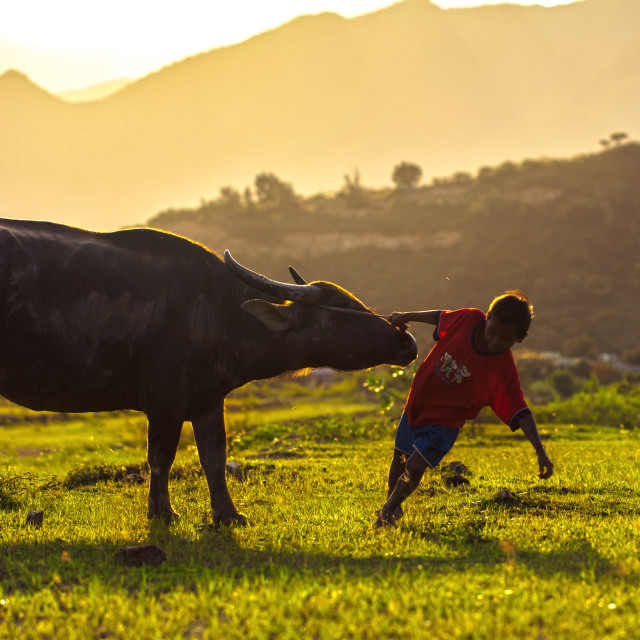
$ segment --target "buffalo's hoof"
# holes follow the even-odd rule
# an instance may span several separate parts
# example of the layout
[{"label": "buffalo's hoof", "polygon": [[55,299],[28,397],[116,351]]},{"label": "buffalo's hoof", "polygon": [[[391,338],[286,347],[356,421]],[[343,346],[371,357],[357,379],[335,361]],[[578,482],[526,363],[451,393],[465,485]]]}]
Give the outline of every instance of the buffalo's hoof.
[{"label": "buffalo's hoof", "polygon": [[398,528],[393,515],[383,510],[378,512],[378,516],[376,521],[374,524],[374,528]]},{"label": "buffalo's hoof", "polygon": [[223,527],[234,526],[239,526],[243,527],[248,526],[253,526],[253,522],[243,515],[239,513],[222,516],[214,516],[213,525],[215,529],[219,529]]},{"label": "buffalo's hoof", "polygon": [[179,514],[171,509],[167,510],[148,510],[148,519],[157,519],[163,522],[168,525],[178,521],[180,518]]}]

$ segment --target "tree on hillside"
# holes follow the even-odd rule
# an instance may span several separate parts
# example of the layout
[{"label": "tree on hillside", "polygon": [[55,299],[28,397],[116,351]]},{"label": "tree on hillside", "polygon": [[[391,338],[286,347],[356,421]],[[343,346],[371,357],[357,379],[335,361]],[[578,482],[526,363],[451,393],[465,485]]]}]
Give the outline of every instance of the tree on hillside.
[{"label": "tree on hillside", "polygon": [[361,184],[359,170],[355,168],[353,178],[348,174],[344,174],[344,178],[345,184],[340,193],[346,200],[347,205],[351,208],[357,209],[366,206],[368,202],[367,192]]},{"label": "tree on hillside", "polygon": [[263,172],[257,175],[254,182],[256,195],[259,204],[263,205],[271,209],[279,209],[285,211],[291,211],[298,208],[298,199],[292,186],[279,179],[275,174]]},{"label": "tree on hillside", "polygon": [[251,190],[249,186],[244,188],[243,197],[244,201],[247,211],[252,212],[255,210],[255,204]]},{"label": "tree on hillside", "polygon": [[554,390],[563,398],[567,398],[574,394],[578,390],[580,385],[571,372],[562,369],[558,369],[552,373],[550,379]]},{"label": "tree on hillside", "polygon": [[576,334],[566,339],[562,346],[562,355],[569,357],[588,358],[597,356],[598,350],[597,344],[594,338],[585,334]]},{"label": "tree on hillside", "polygon": [[472,175],[468,172],[464,171],[459,171],[454,173],[451,179],[453,182],[460,183],[470,183],[473,179]]},{"label": "tree on hillside", "polygon": [[221,188],[220,189],[220,195],[218,201],[220,208],[225,212],[231,214],[236,214],[242,212],[243,208],[242,198],[240,192],[232,186],[226,186]]},{"label": "tree on hillside", "polygon": [[640,365],[640,348],[628,348],[623,351],[622,355],[622,359],[625,363],[633,365]]},{"label": "tree on hillside", "polygon": [[395,166],[393,171],[392,180],[398,189],[406,189],[415,187],[419,182],[422,176],[422,168],[416,164],[403,161],[403,162]]},{"label": "tree on hillside", "polygon": [[478,181],[485,181],[493,178],[495,173],[495,169],[491,167],[487,166],[483,166],[478,169],[477,175]]},{"label": "tree on hillside", "polygon": [[625,132],[615,132],[610,135],[610,139],[614,144],[619,145],[629,138],[628,134]]}]

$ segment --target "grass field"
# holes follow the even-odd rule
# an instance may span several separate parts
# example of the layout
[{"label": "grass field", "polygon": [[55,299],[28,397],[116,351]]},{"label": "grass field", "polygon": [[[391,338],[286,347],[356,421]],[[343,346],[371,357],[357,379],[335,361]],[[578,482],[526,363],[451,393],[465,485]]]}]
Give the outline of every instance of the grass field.
[{"label": "grass field", "polygon": [[[255,527],[209,530],[208,495],[189,428],[185,432],[175,466],[185,471],[171,481],[172,502],[182,519],[170,527],[146,520],[146,486],[118,471],[124,466],[144,472],[144,420],[136,414],[50,417],[48,423],[31,421],[29,413],[0,428],[0,638],[427,638],[476,639],[635,638],[640,625],[639,496],[640,437],[636,431],[590,426],[558,425],[540,427],[557,472],[549,481],[539,481],[531,445],[497,425],[466,427],[446,462],[460,460],[470,469],[469,485],[449,486],[445,469],[432,472],[408,503],[398,531],[371,528],[385,495],[394,424],[355,402],[342,416],[316,400],[298,401],[284,423],[282,405],[258,412],[250,420],[230,410],[230,459],[239,463],[242,473],[229,476],[229,488],[239,509],[253,520]],[[116,552],[121,546],[147,543],[160,546],[168,557],[160,566],[128,567],[115,562]],[[43,527],[26,526],[28,510],[44,510]]]}]

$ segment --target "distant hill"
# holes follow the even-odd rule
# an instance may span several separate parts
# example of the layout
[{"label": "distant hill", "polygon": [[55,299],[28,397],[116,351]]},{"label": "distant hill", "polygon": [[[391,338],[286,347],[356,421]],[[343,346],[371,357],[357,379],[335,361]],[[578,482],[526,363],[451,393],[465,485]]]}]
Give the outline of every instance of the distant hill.
[{"label": "distant hill", "polygon": [[[220,253],[227,247],[239,261],[278,280],[289,280],[287,265],[293,264],[305,278],[337,281],[383,313],[399,310],[477,306],[485,309],[492,298],[507,289],[521,288],[530,296],[537,313],[526,346],[543,350],[561,350],[577,340],[602,352],[639,351],[640,285],[640,180],[640,144],[627,142],[598,153],[561,160],[527,161],[484,168],[476,179],[462,174],[434,186],[410,189],[366,191],[351,205],[347,194],[306,198],[284,209],[261,201],[244,204],[223,196],[192,209],[165,210],[148,224],[190,236]],[[431,345],[431,330],[414,324],[423,349]]]},{"label": "distant hill", "polygon": [[634,136],[640,123],[640,44],[637,37],[640,3],[635,0],[591,0],[555,7],[503,5],[444,10],[425,0],[403,0],[382,10],[350,19],[329,13],[303,17],[234,46],[220,48],[185,59],[137,81],[110,96],[94,102],[68,103],[47,93],[15,71],[0,76],[0,216],[45,218],[96,228],[112,228],[140,222],[167,206],[193,205],[225,185],[244,186],[260,171],[273,171],[306,194],[340,188],[343,174],[359,170],[364,183],[378,188],[389,183],[393,165],[406,159],[423,167],[425,179],[503,161],[544,156],[566,156],[594,149],[600,137],[621,129]]}]

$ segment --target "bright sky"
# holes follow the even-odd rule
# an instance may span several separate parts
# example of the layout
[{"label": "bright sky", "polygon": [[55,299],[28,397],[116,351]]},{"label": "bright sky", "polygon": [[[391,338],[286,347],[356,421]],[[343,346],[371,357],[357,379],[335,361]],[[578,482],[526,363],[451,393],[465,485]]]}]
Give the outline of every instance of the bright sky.
[{"label": "bright sky", "polygon": [[[147,74],[184,57],[221,46],[240,42],[258,33],[278,26],[300,15],[332,11],[351,18],[393,4],[394,0],[0,0],[0,74],[11,67],[24,72],[36,83],[53,92],[84,87],[122,77],[136,78]],[[442,9],[496,3],[503,0],[434,0]],[[567,3],[572,0],[510,0],[516,4],[537,4],[548,6]]]}]

